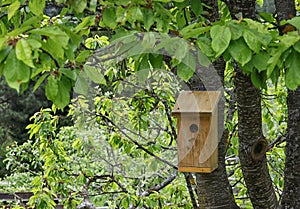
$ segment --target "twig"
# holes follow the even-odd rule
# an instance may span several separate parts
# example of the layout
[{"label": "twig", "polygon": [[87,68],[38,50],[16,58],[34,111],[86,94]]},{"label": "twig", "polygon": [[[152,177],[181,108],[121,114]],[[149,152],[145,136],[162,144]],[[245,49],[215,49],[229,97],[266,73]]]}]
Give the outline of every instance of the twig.
[{"label": "twig", "polygon": [[195,197],[193,189],[191,185],[190,179],[192,179],[193,178],[191,173],[184,173],[185,178],[187,187],[189,192],[190,196],[193,206],[194,209],[198,209],[198,207]]},{"label": "twig", "polygon": [[103,118],[105,122],[106,121],[110,123],[116,128],[125,136],[139,148],[151,156],[160,161],[166,164],[175,169],[178,169],[176,168],[178,167],[173,164],[157,156],[153,153],[144,147],[138,142],[132,138],[124,131],[112,121],[106,116],[101,114],[102,115],[97,115]]},{"label": "twig", "polygon": [[156,185],[145,191],[140,194],[140,196],[149,196],[152,192],[161,190],[162,189],[169,184],[177,177],[177,173],[178,173],[177,169],[172,173],[174,174],[172,174],[162,182],[160,184]]}]

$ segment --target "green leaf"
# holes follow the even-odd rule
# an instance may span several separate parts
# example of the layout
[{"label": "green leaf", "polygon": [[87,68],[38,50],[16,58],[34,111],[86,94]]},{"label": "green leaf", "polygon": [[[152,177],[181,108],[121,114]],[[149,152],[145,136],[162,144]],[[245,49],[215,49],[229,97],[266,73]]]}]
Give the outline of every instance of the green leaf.
[{"label": "green leaf", "polygon": [[180,31],[180,34],[186,39],[192,38],[194,37],[198,37],[202,34],[203,34],[209,31],[210,30],[210,26],[205,26],[207,27],[201,27],[195,28],[190,30]]},{"label": "green leaf", "polygon": [[151,66],[150,65],[149,60],[151,63],[151,59],[149,59],[149,54],[144,54],[140,56],[138,60],[135,61],[135,69],[136,71],[140,71],[150,69]]},{"label": "green leaf", "polygon": [[156,38],[154,33],[150,32],[146,33],[145,32],[142,42],[142,46],[147,49],[150,48],[150,49],[153,48],[156,42]]},{"label": "green leaf", "polygon": [[233,41],[232,42],[229,47],[229,51],[232,57],[239,63],[243,66],[251,60],[252,56],[252,52],[248,47],[243,38],[240,38],[240,39]]},{"label": "green leaf", "polygon": [[151,27],[154,23],[154,16],[153,11],[149,9],[145,9],[143,13],[144,26],[146,31],[149,31]]},{"label": "green leaf", "polygon": [[268,63],[269,58],[270,60],[270,56],[269,54],[265,52],[260,52],[262,53],[259,53],[253,56],[252,62],[257,70],[260,72],[267,69]]},{"label": "green leaf", "polygon": [[272,22],[276,22],[276,20],[273,15],[273,14],[265,12],[261,12],[260,11],[259,16],[266,21],[271,23]]},{"label": "green leaf", "polygon": [[140,83],[145,83],[145,82],[148,77],[150,69],[148,68],[142,68],[142,69],[138,71],[135,73],[138,81]]},{"label": "green leaf", "polygon": [[89,5],[89,10],[95,12],[97,7],[97,0],[90,0]]},{"label": "green leaf", "polygon": [[57,79],[52,75],[48,77],[47,82],[45,89],[45,92],[46,96],[49,100],[54,101],[57,96],[58,92],[58,79]]},{"label": "green leaf", "polygon": [[82,13],[86,7],[87,5],[87,0],[70,0],[70,2],[69,0],[70,4],[74,10],[78,13]]},{"label": "green leaf", "polygon": [[239,64],[239,66],[243,71],[245,73],[252,73],[254,69],[253,59],[252,61],[251,59],[251,61],[244,65],[245,66],[240,66]]},{"label": "green leaf", "polygon": [[5,60],[8,55],[10,52],[12,48],[13,47],[6,47],[1,50],[0,51],[0,63]]},{"label": "green leaf", "polygon": [[72,70],[68,68],[60,68],[59,71],[60,72],[70,79],[74,81],[76,81],[77,77],[77,74],[75,70]]},{"label": "green leaf", "polygon": [[281,36],[280,39],[280,45],[284,46],[285,48],[286,46],[286,49],[292,46],[300,40],[300,37],[298,36]]},{"label": "green leaf", "polygon": [[46,0],[30,0],[29,3],[29,7],[31,12],[37,16],[42,15],[43,13],[43,11],[45,7]]},{"label": "green leaf", "polygon": [[178,66],[177,64],[177,74],[182,80],[186,82],[193,76],[194,72],[195,69],[190,68],[190,67],[185,64],[181,62]]},{"label": "green leaf", "polygon": [[242,28],[243,28],[241,24],[238,24],[236,20],[232,20],[232,21],[228,23],[228,27],[230,28],[231,34],[231,38],[232,40],[236,40],[240,38],[242,36],[243,32]]},{"label": "green leaf", "polygon": [[88,50],[84,50],[80,51],[80,52],[77,56],[75,60],[77,62],[85,62],[87,58],[91,55],[91,52]]},{"label": "green leaf", "polygon": [[297,43],[293,45],[293,48],[298,52],[300,52],[300,42],[297,42]]},{"label": "green leaf", "polygon": [[263,85],[263,78],[261,77],[264,77],[255,70],[251,73],[251,80],[253,84],[256,88],[261,88]]},{"label": "green leaf", "polygon": [[74,88],[74,92],[79,94],[86,95],[88,92],[88,83],[86,74],[84,72],[80,72],[80,73],[77,78]]},{"label": "green leaf", "polygon": [[16,1],[15,1],[11,4],[9,6],[7,10],[8,12],[8,20],[10,20],[18,10],[20,7],[20,2],[18,0]]},{"label": "green leaf", "polygon": [[151,64],[154,69],[162,69],[162,68],[164,65],[163,60],[163,56],[161,55],[149,54],[149,60]]},{"label": "green leaf", "polygon": [[188,56],[189,52],[189,46],[185,40],[181,39],[176,39],[178,40],[173,40],[176,42],[173,42],[173,46],[175,47],[174,51],[172,53],[176,59],[182,61],[183,58],[184,60],[184,57]]},{"label": "green leaf", "polygon": [[257,38],[261,44],[263,44],[265,46],[269,45],[269,44],[272,40],[272,36],[271,35],[263,34],[260,33]]},{"label": "green leaf", "polygon": [[136,20],[140,21],[143,21],[144,17],[143,18],[143,14],[140,8],[136,6],[135,7],[131,7],[128,12],[128,15],[132,18],[129,18],[133,21],[132,22],[138,21]]},{"label": "green leaf", "polygon": [[68,78],[64,77],[62,77],[60,81],[58,83],[58,93],[54,100],[53,101],[56,106],[61,109],[62,109],[69,104],[70,100],[71,86],[70,80]]},{"label": "green leaf", "polygon": [[49,52],[52,56],[56,58],[57,57],[63,59],[64,57],[64,50],[60,43],[60,42],[54,40],[50,38],[48,39],[44,42],[42,43],[42,47],[45,51]]},{"label": "green leaf", "polygon": [[289,20],[287,20],[287,22],[294,26],[299,30],[300,30],[300,17],[298,16],[296,17],[295,17]]},{"label": "green leaf", "polygon": [[245,41],[251,50],[252,50],[256,53],[259,53],[261,45],[257,37],[259,35],[257,34],[256,34],[249,30],[244,30],[243,35]]},{"label": "green leaf", "polygon": [[28,82],[30,78],[30,68],[21,61],[17,59],[16,55],[14,50],[11,50],[6,60],[6,64],[4,66],[3,70],[3,74],[7,82],[10,87],[15,89],[18,91],[21,84],[24,83]]},{"label": "green leaf", "polygon": [[40,76],[38,80],[36,82],[33,89],[33,91],[34,93],[43,82],[48,75],[49,74],[45,74],[41,76]]},{"label": "green leaf", "polygon": [[198,0],[191,0],[191,8],[195,15],[197,16],[201,15],[203,9],[202,8],[202,2]]},{"label": "green leaf", "polygon": [[211,40],[209,38],[205,37],[201,37],[197,39],[196,43],[197,45],[204,54],[209,57],[213,57],[215,54],[215,53],[211,46]]},{"label": "green leaf", "polygon": [[16,50],[15,48],[17,59],[18,59],[22,61],[27,65],[30,67],[35,68],[34,63],[33,65],[32,51],[30,46],[25,39],[19,39],[16,45]]},{"label": "green leaf", "polygon": [[193,37],[197,37],[204,33],[208,32],[211,28],[210,26],[203,27],[201,24],[201,23],[196,22],[198,23],[194,23],[190,24],[183,28],[179,31],[182,36],[186,39]]},{"label": "green leaf", "polygon": [[38,40],[34,39],[28,39],[26,40],[27,42],[31,47],[31,48],[35,49],[39,49],[42,45]]},{"label": "green leaf", "polygon": [[[7,42],[7,37],[0,37],[0,50],[5,46],[5,43]],[[1,28],[0,31],[1,31]],[[3,24],[3,25],[5,25]],[[0,22],[1,23],[1,22]],[[1,24],[0,25],[1,25]]]},{"label": "green leaf", "polygon": [[60,45],[64,48],[67,48],[68,46],[69,37],[68,36],[66,33],[57,27],[55,26],[51,27],[48,27],[35,29],[30,31],[31,34],[36,34],[46,36],[53,40],[54,41],[56,45]]},{"label": "green leaf", "polygon": [[200,51],[198,51],[198,60],[201,65],[206,67],[210,67],[209,66],[211,63],[207,56]]},{"label": "green leaf", "polygon": [[[30,18],[23,22],[20,26],[20,27],[13,28],[15,29],[13,30],[6,35],[9,36],[14,37],[22,34],[26,32],[36,26],[36,24],[40,23],[41,20],[38,17],[34,16]],[[38,25],[37,27],[39,27]]]},{"label": "green leaf", "polygon": [[300,53],[294,50],[292,50],[286,61],[286,68],[287,68],[285,76],[285,80],[286,84],[289,89],[294,90],[300,85],[300,72],[299,68],[300,64],[300,58],[299,60],[300,54]]},{"label": "green leaf", "polygon": [[216,25],[212,27],[210,33],[212,40],[212,47],[213,49],[216,53],[216,57],[218,57],[228,48],[231,38],[231,33],[229,28],[225,26],[217,25]]},{"label": "green leaf", "polygon": [[93,16],[86,16],[88,17],[84,17],[81,21],[81,23],[77,25],[77,26],[74,30],[75,33],[77,33],[81,31],[81,30],[85,30],[89,28],[88,27],[92,25],[93,23],[94,25],[94,21],[95,17]]},{"label": "green leaf", "polygon": [[84,71],[89,78],[94,82],[99,84],[103,84],[106,85],[106,81],[103,74],[96,68],[93,67],[88,65],[84,65]]},{"label": "green leaf", "polygon": [[116,13],[115,8],[106,8],[103,13],[102,19],[104,24],[105,25],[109,27],[110,28],[114,29],[117,25],[116,17]]},{"label": "green leaf", "polygon": [[269,78],[273,72],[274,69],[280,60],[281,55],[288,49],[284,46],[279,47],[276,51],[275,54],[271,56],[269,60],[267,61],[268,65],[267,70],[267,77]]}]

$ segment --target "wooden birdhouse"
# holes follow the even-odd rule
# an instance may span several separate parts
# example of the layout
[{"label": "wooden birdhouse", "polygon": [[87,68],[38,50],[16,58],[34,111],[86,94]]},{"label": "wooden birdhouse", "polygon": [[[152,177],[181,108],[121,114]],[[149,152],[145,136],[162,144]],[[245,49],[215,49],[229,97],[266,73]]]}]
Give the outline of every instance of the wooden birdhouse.
[{"label": "wooden birdhouse", "polygon": [[171,115],[177,118],[178,137],[177,141],[178,153],[178,171],[185,172],[204,172],[208,173],[211,172],[218,167],[218,104],[221,93],[218,91],[182,91],[176,101],[174,108]]}]

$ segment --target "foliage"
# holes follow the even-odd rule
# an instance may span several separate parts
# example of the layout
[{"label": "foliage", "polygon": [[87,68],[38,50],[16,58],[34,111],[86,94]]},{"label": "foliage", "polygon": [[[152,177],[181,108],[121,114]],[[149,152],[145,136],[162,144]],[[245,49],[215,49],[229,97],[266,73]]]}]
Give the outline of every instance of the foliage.
[{"label": "foliage", "polygon": [[[42,1],[41,5],[34,1],[27,5],[25,1],[7,1],[2,7],[0,43],[1,54],[0,69],[9,86],[19,91],[21,86],[24,90],[30,80],[35,81],[35,90],[44,80],[48,80],[45,91],[47,98],[53,101],[56,106],[63,109],[70,101],[70,92],[73,86],[79,92],[84,92],[77,83],[81,80],[80,72],[84,63],[91,52],[91,44],[94,40],[94,45],[101,44],[98,39],[97,30],[105,27],[109,30],[114,30],[114,37],[119,37],[141,31],[152,31],[164,33],[173,32],[196,43],[204,54],[214,60],[222,55],[228,60],[236,60],[245,72],[251,75],[253,83],[258,87],[266,87],[266,80],[270,78],[276,83],[284,62],[285,60],[287,69],[284,75],[287,87],[294,89],[300,84],[297,68],[297,61],[299,40],[298,32],[294,31],[281,36],[275,31],[268,30],[269,25],[248,19],[232,20],[224,18],[208,26],[200,26],[206,23],[204,17],[197,19],[194,15],[202,15],[202,8],[194,4],[190,6],[182,1],[153,1],[148,2],[140,1],[131,2],[125,1],[118,1],[115,7],[114,2],[106,1],[100,4],[95,1],[80,1],[81,3],[59,1],[53,6],[53,10],[57,9],[57,16],[43,16],[43,6],[48,5],[46,9],[51,7],[51,2]],[[299,29],[299,18],[295,17],[288,22]],[[184,73],[177,74],[186,81],[192,76],[190,72],[186,78]],[[151,40],[144,48],[155,44],[152,37],[144,37]],[[84,41],[86,48],[81,45],[82,37],[87,37]],[[186,8],[187,14],[182,18],[182,11]],[[182,51],[180,62],[185,56],[186,52]],[[85,8],[91,15],[85,16]],[[172,46],[170,42],[161,44]],[[86,73],[92,79],[92,74]],[[104,80],[97,80],[100,84]],[[261,17],[271,20],[265,16]],[[129,47],[125,43],[124,47]],[[141,48],[140,53],[144,52]]]},{"label": "foliage", "polygon": [[[168,118],[160,117],[170,113],[166,106],[168,101],[170,107],[174,100],[168,93],[172,93],[175,88],[169,86],[157,85],[153,90],[152,94],[156,94],[156,106],[152,106],[151,102],[142,102],[146,97],[139,97],[139,94],[144,94],[148,91],[143,90],[137,92],[135,97],[126,98],[108,94],[95,98],[95,109],[90,108],[89,101],[80,96],[73,104],[69,112],[74,118],[75,126],[56,128],[59,118],[49,109],[45,109],[31,117],[34,123],[28,126],[30,138],[34,137],[36,141],[30,141],[19,147],[11,147],[6,164],[17,172],[28,171],[31,164],[41,166],[41,172],[30,175],[34,178],[31,183],[34,195],[29,202],[39,208],[51,208],[55,205],[53,201],[54,197],[69,197],[63,198],[63,203],[72,207],[87,197],[96,205],[100,206],[105,204],[111,207],[117,206],[127,208],[131,206],[140,207],[161,208],[166,207],[179,208],[183,207],[187,208],[191,207],[188,194],[181,178],[176,178],[177,172],[173,165],[175,158],[175,140],[170,143],[172,139],[168,125]],[[19,158],[30,158],[30,152],[34,153],[34,159],[28,159],[29,164],[21,163]],[[174,183],[164,185],[158,193],[157,188],[164,179]],[[125,85],[131,85],[134,83],[126,82]],[[160,73],[157,79],[162,78]],[[26,147],[30,147],[26,153]]]},{"label": "foliage", "polygon": [[0,176],[3,177],[7,171],[2,161],[5,157],[6,150],[6,146],[16,142],[20,144],[24,142],[28,139],[27,132],[25,128],[29,121],[30,116],[34,114],[42,106],[46,106],[50,105],[44,95],[44,89],[42,88],[39,89],[34,93],[31,91],[33,86],[29,86],[29,91],[27,91],[22,94],[17,94],[17,92],[7,86],[6,82],[1,78],[0,85],[0,113],[1,117],[0,126],[0,142],[1,146],[0,151],[0,170]]}]

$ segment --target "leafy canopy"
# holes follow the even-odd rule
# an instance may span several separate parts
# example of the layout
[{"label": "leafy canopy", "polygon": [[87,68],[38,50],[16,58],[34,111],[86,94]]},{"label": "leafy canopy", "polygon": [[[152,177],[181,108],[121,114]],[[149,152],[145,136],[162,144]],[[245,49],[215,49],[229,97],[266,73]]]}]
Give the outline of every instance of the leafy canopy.
[{"label": "leafy canopy", "polygon": [[[178,67],[178,76],[187,82],[192,75],[196,66],[197,59],[187,58],[188,52],[198,50],[212,61],[222,56],[229,62],[236,60],[245,73],[251,74],[251,78],[255,86],[265,88],[267,78],[276,83],[281,73],[283,73],[287,87],[293,90],[300,85],[299,73],[297,69],[299,59],[294,59],[300,54],[300,47],[298,31],[300,26],[298,16],[287,22],[294,26],[297,30],[279,37],[278,31],[268,30],[268,24],[248,19],[230,20],[225,16],[219,21],[208,24],[201,4],[196,4],[193,0],[191,5],[184,1],[179,0],[175,1],[162,0],[150,1],[100,1],[56,1],[52,2],[33,0],[28,1],[22,0],[13,1],[7,0],[1,2],[0,37],[0,74],[4,76],[8,85],[18,91],[26,89],[29,82],[35,82],[35,90],[46,80],[46,95],[58,108],[64,108],[70,101],[70,94],[73,90],[79,93],[85,93],[88,85],[84,80],[88,77],[94,82],[106,85],[108,71],[93,69],[85,65],[89,57],[95,54],[95,49],[107,45],[113,40],[133,33],[138,40],[140,32],[146,32],[142,39],[142,43],[139,50],[128,42],[119,40],[118,52],[115,56],[121,56],[124,51],[135,51],[134,64],[139,67],[144,67],[145,59],[143,54],[147,49],[155,47],[173,50],[173,59],[180,60],[171,63],[172,67]],[[188,41],[194,47],[185,47],[179,39],[171,39],[160,40],[159,47],[157,41],[150,31],[162,34],[172,34]],[[150,60],[151,64],[159,67],[164,65],[165,59]],[[262,18],[269,22],[273,19],[263,13]],[[207,59],[203,59],[199,62],[206,67],[209,63]],[[184,59],[188,59],[189,66],[183,65]],[[224,15],[228,9],[222,6]],[[286,67],[285,73],[282,71],[284,63]]]}]

